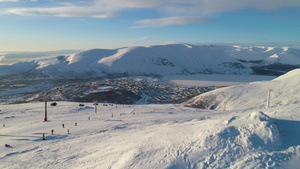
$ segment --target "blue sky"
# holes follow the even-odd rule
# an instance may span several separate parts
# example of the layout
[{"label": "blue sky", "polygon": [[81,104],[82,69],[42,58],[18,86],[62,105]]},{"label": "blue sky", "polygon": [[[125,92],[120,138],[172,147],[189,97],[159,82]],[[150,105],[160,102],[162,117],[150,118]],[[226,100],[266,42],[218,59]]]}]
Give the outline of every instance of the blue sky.
[{"label": "blue sky", "polygon": [[40,51],[69,49],[116,48],[129,46],[152,45],[172,43],[213,44],[225,44],[265,46],[287,46],[300,48],[300,0],[183,0],[79,0],[0,0],[0,51]]}]

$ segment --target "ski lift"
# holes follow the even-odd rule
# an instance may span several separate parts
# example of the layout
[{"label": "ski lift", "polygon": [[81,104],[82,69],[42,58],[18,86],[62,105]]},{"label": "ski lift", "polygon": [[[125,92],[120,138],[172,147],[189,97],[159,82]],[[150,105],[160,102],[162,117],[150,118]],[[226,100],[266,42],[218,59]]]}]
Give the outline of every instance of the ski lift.
[{"label": "ski lift", "polygon": [[58,103],[54,102],[49,105],[53,106],[56,106],[57,104]]},{"label": "ski lift", "polygon": [[94,101],[93,105],[98,105],[98,101]]}]

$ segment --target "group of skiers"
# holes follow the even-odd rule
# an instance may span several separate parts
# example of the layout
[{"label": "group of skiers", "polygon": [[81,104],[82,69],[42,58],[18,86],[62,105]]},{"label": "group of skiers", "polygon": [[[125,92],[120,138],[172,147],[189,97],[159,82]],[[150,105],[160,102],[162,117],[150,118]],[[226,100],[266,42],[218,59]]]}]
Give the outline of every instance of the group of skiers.
[{"label": "group of skiers", "polygon": [[[45,140],[45,134],[43,133],[42,135],[42,139]],[[52,136],[54,134],[54,130],[52,128],[51,132]],[[67,133],[70,134],[69,129],[67,129]],[[64,126],[66,125],[62,124],[62,128],[66,127]],[[77,122],[76,121],[75,126],[77,126]]]},{"label": "group of skiers", "polygon": [[[12,146],[8,144],[5,144],[6,149],[7,148],[11,148]],[[47,139],[45,137],[45,135],[43,132],[42,136],[42,140],[43,140]],[[52,136],[54,134],[54,130],[52,128],[51,132]],[[68,130],[67,128],[67,133],[70,134],[69,128]],[[66,127],[64,126],[66,125],[62,124],[62,128]],[[77,126],[77,122],[75,122],[75,126]],[[88,117],[88,120],[90,120],[90,117]],[[5,124],[3,124],[3,127],[5,127]]]},{"label": "group of skiers", "polygon": [[[6,149],[7,148],[11,148],[12,146],[8,144],[5,144]],[[45,135],[43,132],[42,136],[42,140],[45,140]],[[52,136],[54,134],[54,130],[52,128],[51,132]],[[69,129],[67,129],[67,133],[70,134]],[[62,128],[66,127],[64,126],[66,125],[62,124]],[[77,122],[75,122],[75,126],[77,126]],[[111,117],[113,118],[114,114],[113,116],[113,112]],[[90,117],[88,117],[88,120],[90,120]],[[3,124],[3,127],[5,127],[5,124]],[[121,119],[120,121],[122,121]],[[117,105],[116,106],[117,108]],[[124,108],[124,105],[123,106]],[[121,117],[121,114],[120,115]]]},{"label": "group of skiers", "polygon": [[[45,140],[45,134],[43,132],[42,139],[43,140]],[[54,130],[52,128],[51,132],[52,136],[54,134]],[[68,130],[67,128],[67,133],[70,134],[69,128]],[[66,127],[64,126],[66,125],[62,124],[62,128]],[[75,126],[77,126],[77,122],[75,122]],[[90,116],[88,119],[90,120]]]}]

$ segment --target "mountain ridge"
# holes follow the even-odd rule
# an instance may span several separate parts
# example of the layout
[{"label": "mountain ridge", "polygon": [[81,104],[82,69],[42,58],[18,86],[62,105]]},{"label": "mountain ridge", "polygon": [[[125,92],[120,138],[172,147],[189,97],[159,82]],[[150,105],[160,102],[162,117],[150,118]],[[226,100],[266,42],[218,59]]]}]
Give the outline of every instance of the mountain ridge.
[{"label": "mountain ridge", "polygon": [[47,58],[37,59],[27,62],[22,62],[11,65],[0,65],[0,76],[10,75],[20,73],[50,73],[61,74],[70,76],[79,75],[88,75],[99,76],[107,74],[112,74],[147,75],[153,74],[160,75],[189,74],[209,73],[226,74],[252,74],[263,70],[267,66],[276,64],[291,65],[295,65],[295,63],[300,63],[300,50],[289,48],[253,47],[226,46],[206,45],[174,44],[168,45],[160,45],[145,47],[140,46],[115,49],[93,49],[79,52],[67,55],[63,55],[52,58]]}]

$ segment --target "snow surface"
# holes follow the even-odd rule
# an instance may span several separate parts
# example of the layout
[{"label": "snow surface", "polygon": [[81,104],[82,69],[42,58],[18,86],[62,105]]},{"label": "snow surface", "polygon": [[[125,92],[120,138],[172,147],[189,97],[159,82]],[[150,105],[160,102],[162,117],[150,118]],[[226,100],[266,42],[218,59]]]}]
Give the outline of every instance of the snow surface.
[{"label": "snow surface", "polygon": [[[271,81],[253,83],[245,85],[234,86],[216,90],[219,94],[221,90],[229,97],[239,101],[239,107],[228,101],[227,111],[217,110],[207,110],[184,107],[180,105],[112,105],[103,106],[99,103],[96,114],[92,104],[85,103],[85,107],[79,107],[77,102],[58,102],[58,106],[48,106],[48,121],[44,123],[44,102],[13,105],[0,105],[0,123],[6,126],[0,128],[0,168],[129,168],[166,168],[170,169],[193,168],[291,168],[299,166],[300,134],[300,106],[299,97],[300,93],[299,86],[300,69],[298,69]],[[267,109],[262,106],[254,106],[257,94],[266,93],[266,88],[271,88],[274,93],[278,93],[277,89],[283,92],[279,95],[272,95],[271,106]],[[42,140],[42,133],[46,134],[46,140]],[[12,148],[6,148],[4,144],[10,144]],[[283,104],[277,104],[279,100],[286,102]],[[71,134],[66,134],[69,128]],[[61,128],[63,123],[66,128]],[[49,131],[54,130],[54,135]]]},{"label": "snow surface", "polygon": [[271,81],[254,82],[247,84],[232,86],[227,87],[218,89],[195,97],[185,103],[186,105],[193,106],[201,105],[205,102],[209,104],[211,108],[218,110],[223,110],[246,109],[261,108],[266,107],[267,97],[268,90],[270,90],[270,106],[276,107],[277,106],[293,104],[300,103],[300,69],[295,69]]}]

